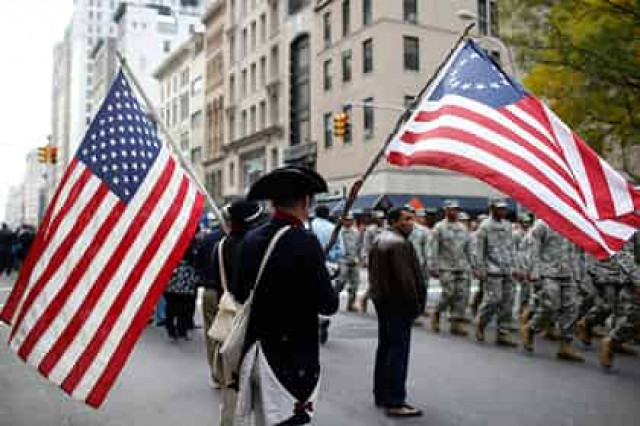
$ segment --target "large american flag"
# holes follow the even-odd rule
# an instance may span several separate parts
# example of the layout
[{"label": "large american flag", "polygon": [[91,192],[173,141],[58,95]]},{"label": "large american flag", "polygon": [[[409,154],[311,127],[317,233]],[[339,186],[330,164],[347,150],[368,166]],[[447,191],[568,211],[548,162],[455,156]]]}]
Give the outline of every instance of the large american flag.
[{"label": "large american flag", "polygon": [[640,226],[640,217],[636,212],[640,206],[640,193],[589,147],[548,108],[509,77],[485,51],[470,40],[459,46],[422,98],[417,109],[394,137],[386,152],[388,162],[400,166],[425,165],[454,170],[480,179],[512,197],[566,237],[598,258],[605,258],[618,251]]},{"label": "large american flag", "polygon": [[101,405],[145,326],[174,268],[191,241],[203,208],[203,198],[157,135],[154,126],[147,118],[124,75],[120,72],[64,175],[50,204],[18,279],[0,316],[1,320],[11,325],[9,343],[18,356],[73,397],[95,407]]}]

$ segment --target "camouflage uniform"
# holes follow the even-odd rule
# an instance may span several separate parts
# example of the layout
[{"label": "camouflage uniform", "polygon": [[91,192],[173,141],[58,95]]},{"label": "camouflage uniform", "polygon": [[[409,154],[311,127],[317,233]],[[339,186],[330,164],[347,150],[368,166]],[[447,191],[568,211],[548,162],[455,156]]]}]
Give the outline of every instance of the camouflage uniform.
[{"label": "camouflage uniform", "polygon": [[[375,223],[367,225],[362,234],[361,254],[360,255],[363,266],[367,269],[368,263],[368,255],[374,242],[377,237],[382,231],[382,227]],[[360,304],[361,310],[363,313],[367,311],[368,301],[368,287],[361,300]],[[365,273],[369,272],[365,268]]]},{"label": "camouflage uniform", "polygon": [[336,290],[339,294],[346,286],[349,296],[347,306],[349,310],[353,310],[357,292],[360,282],[359,268],[361,252],[361,234],[355,226],[341,229],[341,237],[344,249],[344,254],[340,261],[340,274],[337,283]]},{"label": "camouflage uniform", "polygon": [[516,250],[516,261],[518,269],[523,273],[523,277],[520,282],[521,287],[520,294],[520,306],[521,310],[525,308],[531,308],[534,304],[533,298],[535,297],[534,292],[535,283],[532,282],[529,278],[532,269],[532,265],[529,263],[530,257],[530,252],[533,246],[533,239],[531,235],[531,229],[526,231],[522,231],[521,235],[514,239]]},{"label": "camouflage uniform", "polygon": [[494,315],[497,317],[498,332],[501,336],[509,333],[508,326],[511,321],[511,312],[513,305],[513,293],[514,283],[512,279],[512,274],[516,267],[514,246],[511,223],[506,220],[497,221],[493,218],[488,218],[480,227],[477,235],[476,250],[477,267],[483,277],[486,277],[486,282],[484,300],[480,308],[478,319],[479,329],[483,327],[490,322]]},{"label": "camouflage uniform", "polygon": [[[416,222],[413,230],[409,237],[409,241],[413,244],[414,249],[418,258],[419,263],[424,279],[424,285],[426,293],[426,297],[428,298],[429,283],[429,269],[428,264],[431,233],[430,229]],[[425,300],[425,308],[427,305],[427,300]]]},{"label": "camouflage uniform", "polygon": [[450,320],[459,320],[464,318],[466,305],[463,299],[465,292],[465,286],[469,284],[466,275],[469,271],[471,264],[471,251],[469,234],[464,226],[457,221],[453,222],[444,219],[433,228],[429,265],[439,271],[439,278],[442,291],[440,300],[436,308],[438,314],[446,310],[450,310]]},{"label": "camouflage uniform", "polygon": [[529,260],[532,270],[532,278],[541,280],[542,287],[539,293],[539,298],[533,316],[527,324],[529,332],[535,334],[557,322],[559,326],[562,342],[572,342],[577,318],[577,287],[575,279],[576,246],[548,226],[545,222],[538,220],[531,231],[533,245]]}]

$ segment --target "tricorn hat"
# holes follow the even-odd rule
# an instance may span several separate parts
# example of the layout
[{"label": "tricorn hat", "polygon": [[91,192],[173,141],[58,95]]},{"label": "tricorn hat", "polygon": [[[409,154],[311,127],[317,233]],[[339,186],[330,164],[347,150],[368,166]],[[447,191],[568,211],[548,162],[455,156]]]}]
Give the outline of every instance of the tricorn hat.
[{"label": "tricorn hat", "polygon": [[260,200],[264,199],[275,200],[293,198],[301,196],[328,192],[327,183],[319,174],[312,170],[306,168],[295,166],[289,166],[277,169],[263,176],[251,186],[247,198],[249,200]]},{"label": "tricorn hat", "polygon": [[231,222],[237,224],[248,225],[258,220],[262,217],[263,211],[262,207],[255,201],[249,201],[244,199],[240,199],[235,201],[229,206],[228,210]]}]

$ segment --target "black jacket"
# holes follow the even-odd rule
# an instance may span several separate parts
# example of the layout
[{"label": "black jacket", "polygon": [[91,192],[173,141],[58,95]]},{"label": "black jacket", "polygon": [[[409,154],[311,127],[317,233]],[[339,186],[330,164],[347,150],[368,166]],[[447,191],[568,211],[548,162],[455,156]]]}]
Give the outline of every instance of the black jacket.
[{"label": "black jacket", "polygon": [[255,294],[245,348],[249,348],[255,341],[260,341],[269,362],[279,380],[295,397],[304,402],[308,399],[316,385],[319,375],[319,353],[318,314],[331,315],[337,311],[339,302],[338,296],[333,289],[325,265],[325,258],[321,247],[316,237],[293,219],[279,215],[246,235],[242,245],[238,277],[242,290],[238,298],[243,303],[253,286],[264,254],[271,239],[281,227],[295,223],[294,227],[285,233],[278,242],[268,262]]},{"label": "black jacket", "polygon": [[415,318],[423,312],[425,303],[426,293],[420,266],[412,244],[397,230],[390,228],[383,231],[376,239],[370,251],[368,264],[370,287],[370,295],[379,314],[409,316]]}]

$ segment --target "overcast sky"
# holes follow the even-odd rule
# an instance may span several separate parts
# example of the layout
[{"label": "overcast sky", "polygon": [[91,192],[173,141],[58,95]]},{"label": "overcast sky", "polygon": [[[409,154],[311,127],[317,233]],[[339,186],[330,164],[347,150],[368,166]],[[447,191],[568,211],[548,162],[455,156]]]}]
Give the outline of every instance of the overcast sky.
[{"label": "overcast sky", "polygon": [[26,165],[25,158],[28,151],[47,142],[46,136],[51,133],[51,87],[53,52],[54,45],[63,38],[64,30],[70,21],[73,7],[73,0],[42,0],[37,2],[3,1],[0,16],[0,112],[0,218],[4,218],[7,195],[9,186],[17,184],[23,179]]}]

